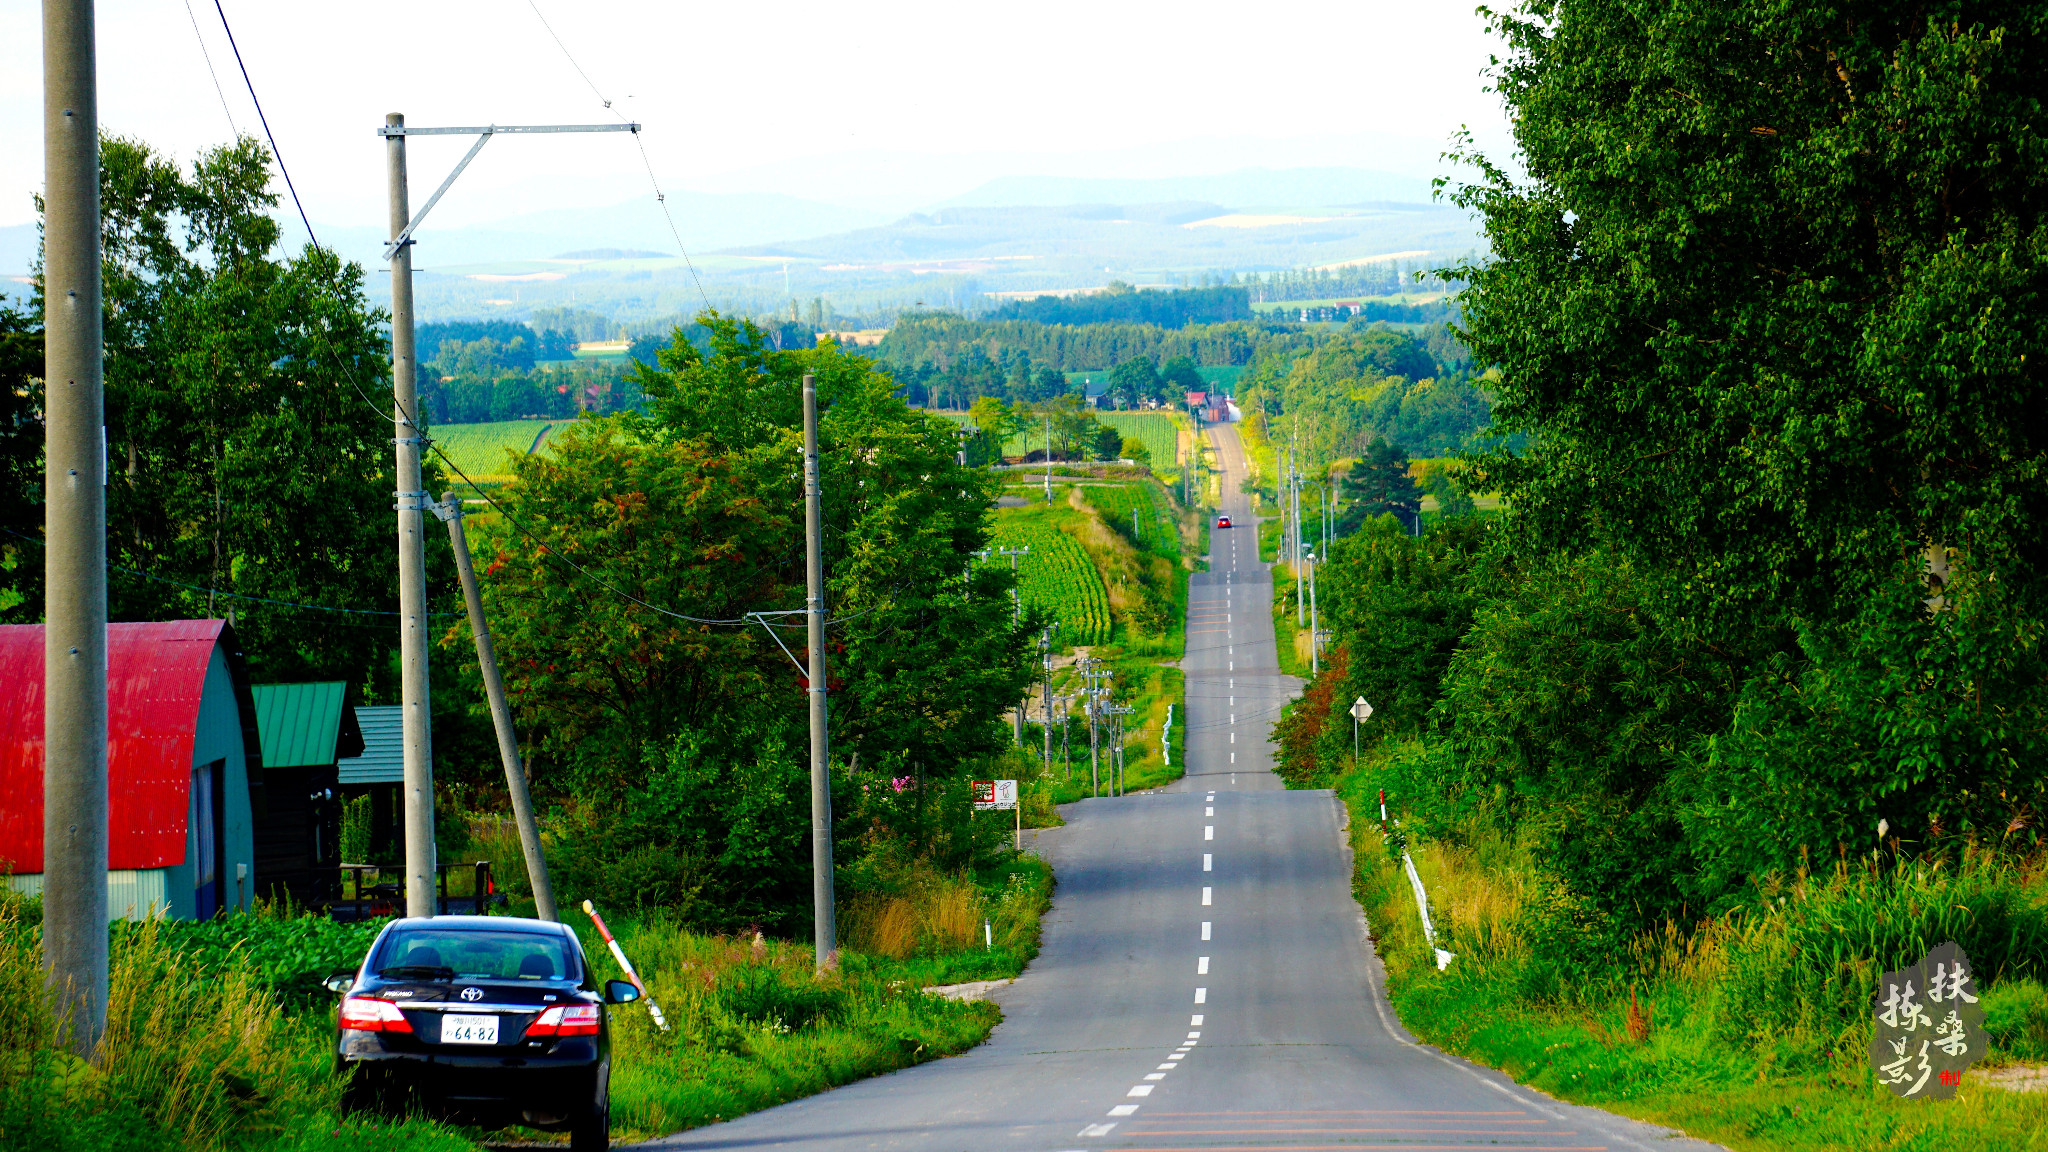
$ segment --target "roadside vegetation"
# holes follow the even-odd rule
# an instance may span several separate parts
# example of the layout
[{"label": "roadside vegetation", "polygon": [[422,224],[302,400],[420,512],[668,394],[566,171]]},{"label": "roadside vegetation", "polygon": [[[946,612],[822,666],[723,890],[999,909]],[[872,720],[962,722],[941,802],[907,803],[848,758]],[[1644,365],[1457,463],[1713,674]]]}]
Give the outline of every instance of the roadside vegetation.
[{"label": "roadside vegetation", "polygon": [[[1847,13],[1679,3],[1645,19],[1602,7],[1526,5],[1491,17],[1506,46],[1498,71],[1527,180],[1486,165],[1456,197],[1486,222],[1491,258],[1461,269],[1460,332],[1492,394],[1490,440],[1446,472],[1453,489],[1501,497],[1500,515],[1442,514],[1417,538],[1408,507],[1388,508],[1339,539],[1318,586],[1334,637],[1329,665],[1277,728],[1282,773],[1297,787],[1335,787],[1351,806],[1360,884],[1402,1019],[1419,1035],[1567,1097],[1662,1121],[1739,1148],[2040,1148],[2048,1098],[1995,1088],[1998,1066],[2048,1061],[2048,840],[2048,578],[2048,448],[2040,424],[2042,306],[2039,20],[1993,5],[1968,5],[1938,27],[1900,9]],[[1983,988],[1991,1048],[1951,1102],[1900,1101],[1876,1081],[1868,1054],[1874,980],[1951,938],[1965,948]],[[1397,871],[1400,848],[1413,853],[1455,959],[1440,973],[1417,938],[1415,901]],[[1373,704],[1354,759],[1351,701]]]}]

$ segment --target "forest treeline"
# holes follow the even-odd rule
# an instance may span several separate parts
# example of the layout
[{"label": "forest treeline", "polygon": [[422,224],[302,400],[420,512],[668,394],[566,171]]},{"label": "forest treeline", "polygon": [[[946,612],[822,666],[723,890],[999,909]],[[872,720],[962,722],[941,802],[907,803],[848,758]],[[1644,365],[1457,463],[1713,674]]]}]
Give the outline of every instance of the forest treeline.
[{"label": "forest treeline", "polygon": [[[1419,539],[1385,519],[1340,542],[1318,580],[1335,658],[1280,728],[1287,774],[1300,783],[1367,771],[1414,834],[1464,844],[1508,837],[1532,859],[1544,891],[1532,937],[1592,960],[1625,955],[1631,933],[1757,900],[1765,881],[1882,855],[1927,860],[2039,850],[2048,796],[2048,434],[2042,355],[2048,332],[2048,149],[2042,146],[2041,21],[2006,5],[1972,4],[1958,23],[1883,4],[1838,14],[1686,3],[1646,19],[1579,7],[1564,19],[1496,15],[1512,50],[1499,76],[1529,178],[1485,166],[1458,198],[1484,219],[1492,258],[1460,270],[1462,331],[1486,377],[1496,443],[1468,458],[1462,485],[1502,497],[1505,516],[1449,519]],[[1355,770],[1349,704],[1361,694],[1375,706]]]},{"label": "forest treeline", "polygon": [[1048,324],[1076,325],[1099,324],[1141,324],[1178,329],[1192,323],[1214,323],[1252,319],[1248,290],[1242,287],[1220,286],[1164,290],[1135,288],[1121,281],[1114,281],[1100,292],[1063,296],[1050,295],[1005,302],[986,318],[996,321],[1019,320]]}]

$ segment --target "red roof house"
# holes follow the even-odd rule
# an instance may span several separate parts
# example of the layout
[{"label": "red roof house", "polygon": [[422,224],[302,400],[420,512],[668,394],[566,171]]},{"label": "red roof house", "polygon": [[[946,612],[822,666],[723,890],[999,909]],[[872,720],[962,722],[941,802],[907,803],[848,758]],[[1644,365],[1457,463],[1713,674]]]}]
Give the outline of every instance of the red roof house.
[{"label": "red roof house", "polygon": [[[254,888],[251,786],[262,781],[257,719],[246,671],[232,629],[220,619],[109,624],[108,631],[109,747],[109,908],[114,917],[208,917],[228,907],[246,907]],[[0,870],[16,890],[40,891],[43,863],[44,637],[41,625],[0,626]]]}]

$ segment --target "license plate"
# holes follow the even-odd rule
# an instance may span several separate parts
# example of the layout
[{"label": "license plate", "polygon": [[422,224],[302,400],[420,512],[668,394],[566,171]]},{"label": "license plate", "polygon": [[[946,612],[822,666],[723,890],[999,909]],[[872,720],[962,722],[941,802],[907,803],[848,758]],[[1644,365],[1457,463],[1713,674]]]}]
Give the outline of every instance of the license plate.
[{"label": "license plate", "polygon": [[495,1045],[499,1042],[499,1017],[495,1015],[450,1014],[444,1015],[440,1036],[441,1043]]}]

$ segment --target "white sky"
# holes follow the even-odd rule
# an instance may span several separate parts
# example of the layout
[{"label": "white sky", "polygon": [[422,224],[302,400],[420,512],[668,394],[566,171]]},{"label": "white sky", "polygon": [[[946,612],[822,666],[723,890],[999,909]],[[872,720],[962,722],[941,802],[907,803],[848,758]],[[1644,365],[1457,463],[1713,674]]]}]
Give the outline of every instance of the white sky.
[{"label": "white sky", "polygon": [[[1468,0],[1181,6],[1113,0],[1043,0],[1024,6],[924,2],[685,5],[627,0],[540,0],[541,10],[613,106],[646,125],[645,146],[664,185],[708,191],[773,191],[892,209],[937,201],[997,175],[1158,176],[1206,174],[1250,165],[1341,164],[1416,172],[1463,123],[1493,152],[1505,154],[1506,123],[1481,74],[1494,47]],[[316,224],[379,225],[384,219],[384,157],[373,129],[393,110],[419,125],[588,122],[608,117],[524,0],[291,4],[222,0],[280,148]],[[259,127],[211,1],[154,0],[102,0],[98,8],[102,126],[183,158],[229,137],[229,114],[244,132]],[[628,136],[501,138],[491,143],[435,214],[444,227],[540,209],[611,204],[646,192],[646,177]],[[0,3],[0,226],[33,220],[32,194],[42,186],[40,3]],[[420,203],[468,141],[413,141],[413,203]],[[224,112],[194,33],[195,16],[227,100]]]}]

